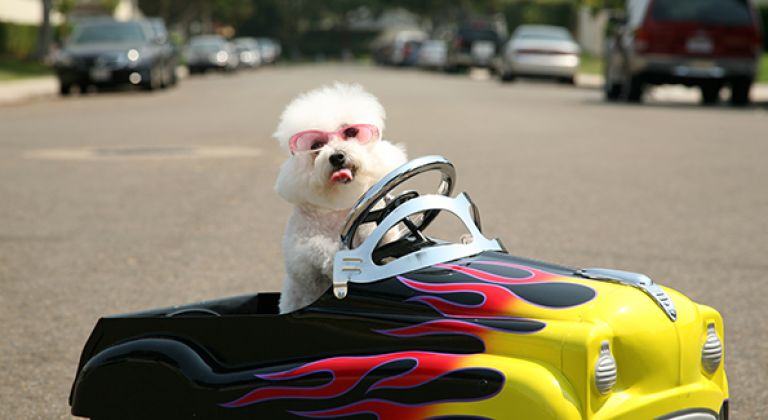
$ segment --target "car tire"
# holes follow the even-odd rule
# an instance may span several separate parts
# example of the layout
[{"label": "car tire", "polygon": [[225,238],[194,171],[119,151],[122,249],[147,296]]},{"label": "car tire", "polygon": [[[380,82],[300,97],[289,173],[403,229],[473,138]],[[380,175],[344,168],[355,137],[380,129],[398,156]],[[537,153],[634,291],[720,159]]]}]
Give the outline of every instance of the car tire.
[{"label": "car tire", "polygon": [[156,90],[161,87],[162,82],[160,79],[161,75],[159,75],[157,68],[153,67],[148,70],[147,75],[147,81],[143,82],[141,86],[143,90],[148,91],[152,91]]},{"label": "car tire", "polygon": [[606,81],[603,86],[604,98],[608,101],[616,101],[620,99],[622,91],[622,86],[619,84]]},{"label": "car tire", "polygon": [[499,80],[503,83],[515,82],[516,77],[513,73],[509,72],[503,72],[499,73]]},{"label": "car tire", "polygon": [[176,67],[174,66],[172,66],[170,74],[170,84],[171,86],[175,86],[178,82],[178,77],[176,73]]},{"label": "car tire", "polygon": [[621,98],[622,90],[622,85],[616,82],[617,77],[616,70],[610,55],[606,55],[603,59],[604,63],[604,70],[603,75],[604,79],[603,88],[604,100],[611,102],[617,101]]},{"label": "car tire", "polygon": [[640,103],[642,102],[645,85],[642,76],[636,75],[629,75],[626,80],[622,85],[621,97],[625,102],[632,103]]},{"label": "car tire", "polygon": [[68,83],[63,83],[62,81],[59,86],[59,92],[60,96],[70,96],[71,92],[71,89],[72,85]]},{"label": "car tire", "polygon": [[706,84],[701,86],[700,87],[702,104],[707,105],[714,105],[718,103],[720,99],[721,86],[717,84]]},{"label": "car tire", "polygon": [[749,104],[750,100],[749,95],[752,83],[752,80],[748,79],[736,79],[731,84],[731,92],[730,101],[731,105],[736,106],[745,106]]}]

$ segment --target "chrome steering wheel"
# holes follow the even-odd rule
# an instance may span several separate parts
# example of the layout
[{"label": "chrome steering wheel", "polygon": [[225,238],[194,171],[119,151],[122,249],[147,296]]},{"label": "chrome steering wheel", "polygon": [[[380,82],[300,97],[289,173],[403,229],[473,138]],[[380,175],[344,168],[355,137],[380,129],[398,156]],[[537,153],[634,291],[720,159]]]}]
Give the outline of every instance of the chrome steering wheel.
[{"label": "chrome steering wheel", "polygon": [[[433,155],[418,158],[400,166],[388,174],[368,190],[357,202],[349,213],[341,231],[342,249],[352,249],[355,236],[360,226],[365,223],[374,222],[378,224],[399,205],[418,196],[415,191],[406,191],[393,198],[389,198],[389,193],[401,184],[417,175],[430,171],[440,171],[441,178],[437,193],[444,196],[451,196],[455,183],[456,173],[453,164],[442,156]],[[417,220],[407,218],[403,221],[413,233],[422,231],[438,216],[439,210],[426,210],[422,217]],[[382,200],[388,203],[384,208],[377,210],[372,210]]]}]

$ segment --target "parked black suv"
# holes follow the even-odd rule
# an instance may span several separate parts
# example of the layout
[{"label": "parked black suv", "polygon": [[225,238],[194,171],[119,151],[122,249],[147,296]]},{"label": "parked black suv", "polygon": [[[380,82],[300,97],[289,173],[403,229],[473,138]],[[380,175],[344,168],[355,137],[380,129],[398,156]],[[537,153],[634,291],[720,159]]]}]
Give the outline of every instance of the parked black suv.
[{"label": "parked black suv", "polygon": [[680,84],[700,87],[702,94],[702,102],[706,104],[717,103],[723,86],[729,86],[731,91],[730,101],[734,105],[743,105],[749,103],[749,91],[754,80],[761,52],[762,29],[760,19],[752,0],[628,0],[627,5],[627,14],[607,44],[605,59],[605,96],[608,101],[621,99],[631,102],[640,102],[646,85],[671,84]]},{"label": "parked black suv", "polygon": [[108,19],[98,19],[84,22],[76,26],[65,47],[56,54],[54,65],[60,84],[60,95],[69,95],[73,85],[78,85],[82,93],[90,85],[108,85],[127,84],[140,86],[147,90],[157,89],[173,84],[175,80],[175,69],[178,55],[170,45],[167,37],[158,36],[157,30],[148,20],[116,21]]},{"label": "parked black suv", "polygon": [[469,18],[461,20],[457,26],[439,29],[437,38],[445,40],[448,46],[446,61],[446,70],[457,70],[472,67],[485,67],[492,68],[494,59],[508,38],[508,33],[505,19],[500,15],[494,15]]}]

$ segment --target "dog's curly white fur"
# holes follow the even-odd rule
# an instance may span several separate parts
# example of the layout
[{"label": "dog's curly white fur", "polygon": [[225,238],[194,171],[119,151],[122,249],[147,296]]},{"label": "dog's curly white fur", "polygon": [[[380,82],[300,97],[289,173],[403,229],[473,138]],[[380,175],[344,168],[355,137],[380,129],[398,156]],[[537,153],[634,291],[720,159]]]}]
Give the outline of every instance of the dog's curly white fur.
[{"label": "dog's curly white fur", "polygon": [[[342,224],[352,206],[363,193],[386,174],[406,161],[405,149],[382,139],[364,144],[332,137],[327,145],[314,152],[292,154],[281,166],[275,187],[280,196],[295,206],[287,225],[283,242],[284,259],[287,276],[284,282],[280,302],[280,313],[288,313],[312,303],[330,287],[334,255],[339,250]],[[336,83],[307,92],[294,99],[284,110],[274,136],[285,150],[290,153],[289,139],[296,133],[306,130],[334,131],[347,125],[368,124],[378,127],[380,137],[384,127],[385,112],[378,99],[358,85]],[[338,161],[332,164],[331,156],[341,153],[344,157],[344,166],[353,175],[342,183],[332,178],[332,174],[339,169]]]}]

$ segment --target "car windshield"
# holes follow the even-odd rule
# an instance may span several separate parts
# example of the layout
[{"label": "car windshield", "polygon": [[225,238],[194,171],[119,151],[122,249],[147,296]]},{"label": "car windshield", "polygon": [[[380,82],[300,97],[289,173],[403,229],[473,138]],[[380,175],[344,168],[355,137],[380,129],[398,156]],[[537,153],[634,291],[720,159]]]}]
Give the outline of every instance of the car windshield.
[{"label": "car windshield", "polygon": [[557,28],[523,28],[515,32],[514,38],[519,39],[546,40],[572,41],[572,37],[565,29]]},{"label": "car windshield", "polygon": [[656,0],[653,4],[651,12],[652,17],[658,21],[691,21],[732,26],[737,25],[747,25],[751,24],[751,18],[748,5],[746,0]]},{"label": "car windshield", "polygon": [[115,43],[133,43],[146,41],[146,36],[140,25],[132,22],[123,22],[119,23],[88,24],[77,29],[73,35],[71,42],[74,44]]}]

